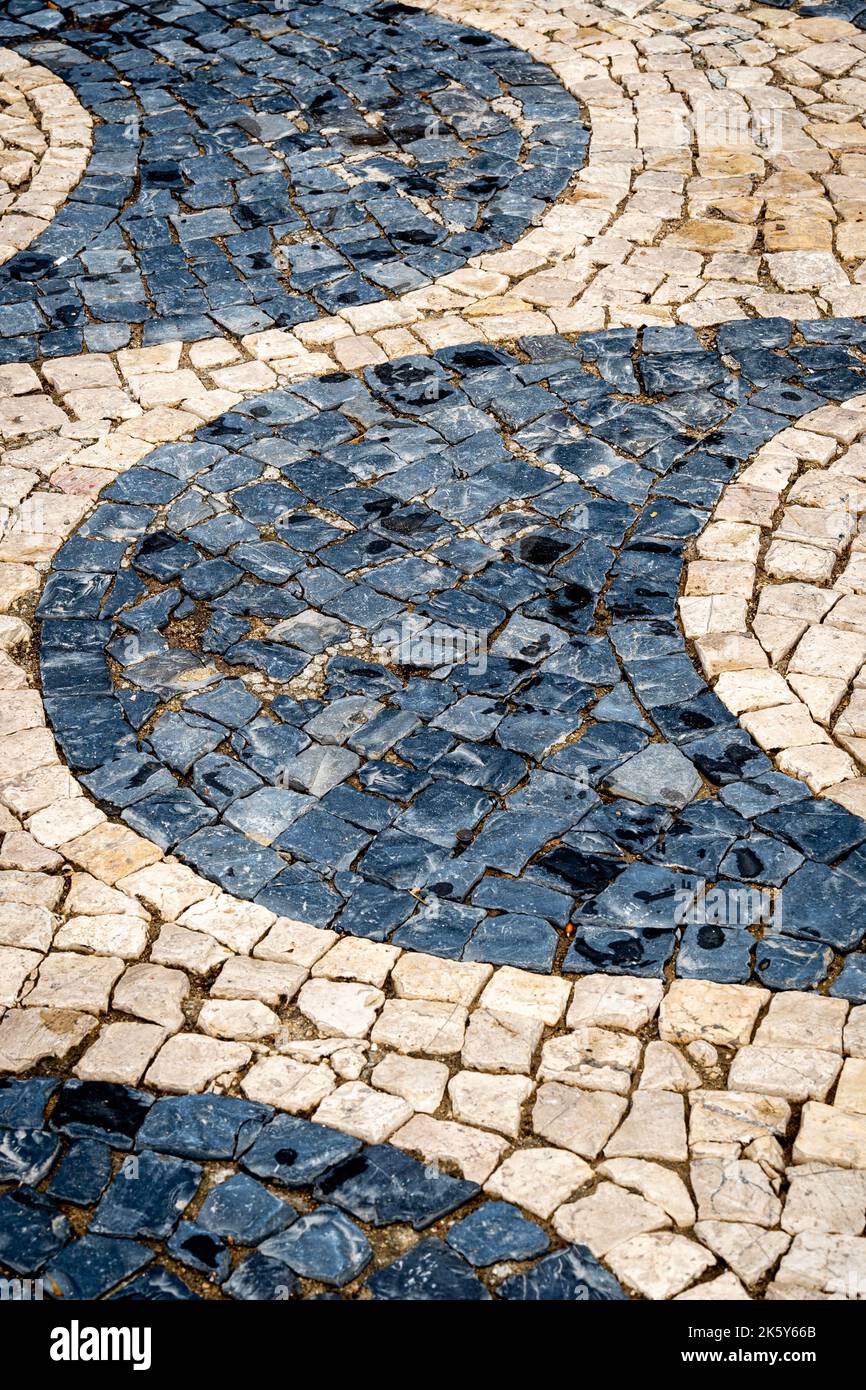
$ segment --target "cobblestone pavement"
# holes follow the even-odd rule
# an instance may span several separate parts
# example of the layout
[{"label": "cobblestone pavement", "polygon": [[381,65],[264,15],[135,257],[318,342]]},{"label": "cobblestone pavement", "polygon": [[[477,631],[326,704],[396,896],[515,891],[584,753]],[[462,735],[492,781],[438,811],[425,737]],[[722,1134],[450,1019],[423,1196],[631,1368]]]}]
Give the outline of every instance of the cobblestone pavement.
[{"label": "cobblestone pavement", "polygon": [[855,1299],[866,1297],[866,156],[866,6],[680,2],[424,4],[62,3],[10,0],[0,20],[0,1027],[0,1273],[43,1280],[49,1296],[160,1298]]}]

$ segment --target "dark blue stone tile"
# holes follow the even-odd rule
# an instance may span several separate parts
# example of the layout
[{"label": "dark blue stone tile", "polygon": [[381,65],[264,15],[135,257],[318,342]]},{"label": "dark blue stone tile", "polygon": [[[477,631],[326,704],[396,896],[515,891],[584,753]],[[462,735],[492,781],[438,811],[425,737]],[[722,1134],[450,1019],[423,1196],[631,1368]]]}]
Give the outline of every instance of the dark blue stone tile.
[{"label": "dark blue stone tile", "polygon": [[62,1249],[71,1233],[68,1221],[54,1201],[29,1187],[21,1187],[0,1195],[0,1263],[20,1275],[35,1274]]},{"label": "dark blue stone tile", "polygon": [[424,1229],[477,1195],[479,1188],[475,1183],[455,1178],[423,1164],[390,1145],[377,1145],[368,1147],[341,1162],[317,1183],[315,1195],[348,1211],[359,1220],[378,1227],[406,1221],[416,1230]]},{"label": "dark blue stone tile", "polygon": [[153,1260],[153,1253],[148,1247],[131,1240],[89,1234],[70,1244],[48,1264],[45,1270],[45,1278],[55,1297],[70,1300],[94,1300],[102,1297],[131,1275],[136,1273]]},{"label": "dark blue stone tile", "polygon": [[508,1300],[521,1301],[625,1301],[627,1297],[615,1277],[604,1268],[585,1246],[575,1245],[546,1256],[525,1272],[516,1274],[501,1282],[496,1289],[497,1296]]},{"label": "dark blue stone tile", "polygon": [[212,1095],[188,1095],[176,1097],[162,1097],[155,1101],[137,1135],[136,1145],[139,1150],[146,1149],[204,1160],[231,1159],[239,1156],[254,1142],[263,1124],[271,1118],[273,1113],[270,1107],[230,1096]]},{"label": "dark blue stone tile", "polygon": [[300,1276],[340,1287],[357,1277],[372,1259],[372,1248],[360,1228],[335,1207],[321,1206],[314,1211],[302,1216],[283,1232],[268,1239],[260,1248],[260,1254],[286,1264]]},{"label": "dark blue stone tile", "polygon": [[177,1158],[145,1151],[139,1155],[131,1156],[124,1162],[98,1206],[90,1226],[90,1233],[131,1237],[139,1236],[158,1239],[168,1237],[198,1189],[202,1171],[199,1165]]},{"label": "dark blue stone tile", "polygon": [[375,1299],[402,1301],[487,1301],[491,1296],[463,1259],[437,1238],[431,1238],[424,1241],[386,1267],[376,1272],[367,1282],[367,1286]]},{"label": "dark blue stone tile", "polygon": [[101,1140],[116,1149],[128,1150],[133,1147],[134,1139],[154,1100],[153,1095],[114,1083],[69,1080],[65,1082],[53,1108],[50,1122],[52,1128],[71,1137]]},{"label": "dark blue stone tile", "polygon": [[503,1201],[488,1201],[474,1211],[451,1226],[446,1237],[447,1243],[474,1266],[481,1267],[508,1260],[523,1261],[543,1254],[549,1249],[549,1240],[543,1229],[534,1222],[526,1218],[517,1207]]}]

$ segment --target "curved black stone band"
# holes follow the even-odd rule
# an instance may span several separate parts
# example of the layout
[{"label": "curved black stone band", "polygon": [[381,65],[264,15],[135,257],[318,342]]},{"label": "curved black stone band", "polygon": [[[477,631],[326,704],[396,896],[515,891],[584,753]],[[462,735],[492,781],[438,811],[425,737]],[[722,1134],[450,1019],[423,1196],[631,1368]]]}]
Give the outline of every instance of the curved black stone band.
[{"label": "curved black stone band", "polygon": [[263,1301],[356,1297],[448,1301],[623,1300],[627,1297],[613,1275],[583,1246],[568,1245],[510,1203],[485,1199],[477,1183],[448,1175],[389,1144],[366,1145],[339,1131],[235,1097],[214,1094],[159,1098],[129,1086],[42,1077],[0,1079],[0,1278],[32,1281],[30,1297],[62,1300],[188,1300],[204,1297]]},{"label": "curved black stone band", "polygon": [[[61,75],[95,118],[94,152],[83,180],[47,230],[0,270],[0,362],[125,347],[133,327],[141,324],[145,344],[283,327],[427,285],[477,255],[513,243],[560,193],[583,162],[589,137],[578,105],[548,69],[502,40],[402,5],[298,0],[289,8],[219,4],[176,14],[175,7],[107,0],[48,8],[33,0],[10,0],[0,21],[0,42]],[[514,98],[527,134],[501,108],[504,94]]]},{"label": "curved black stone band", "polygon": [[[712,352],[687,328],[522,340],[517,357],[482,344],[303,383],[258,399],[199,431],[195,444],[163,446],[105,490],[101,504],[58,554],[39,607],[45,708],[66,757],[87,787],[125,821],[228,890],[294,918],[451,957],[548,970],[662,973],[675,954],[678,973],[808,988],[823,980],[839,953],[852,953],[833,991],[862,997],[866,823],[779,773],[709,690],[688,656],[675,614],[685,548],[744,459],[806,411],[863,392],[863,323],[843,319],[797,325],[773,319],[725,325]],[[408,633],[425,621],[431,629],[473,633],[487,660],[451,658],[435,676],[336,654],[327,660],[325,701],[265,696],[236,678],[257,671],[278,690],[351,631]],[[744,916],[714,918],[688,900],[700,882],[719,885]],[[779,889],[769,923],[762,896]]]}]

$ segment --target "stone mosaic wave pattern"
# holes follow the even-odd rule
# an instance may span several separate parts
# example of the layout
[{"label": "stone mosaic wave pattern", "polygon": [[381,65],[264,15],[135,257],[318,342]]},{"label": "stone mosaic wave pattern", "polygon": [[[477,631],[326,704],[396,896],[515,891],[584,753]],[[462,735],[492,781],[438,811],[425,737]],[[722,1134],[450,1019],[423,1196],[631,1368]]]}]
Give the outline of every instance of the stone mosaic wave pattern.
[{"label": "stone mosaic wave pattern", "polygon": [[0,273],[0,362],[124,347],[139,324],[144,344],[284,327],[423,286],[479,254],[514,241],[562,191],[584,159],[588,138],[578,105],[547,69],[504,41],[397,4],[323,3],[301,0],[284,10],[274,5],[131,5],[120,0],[47,8],[36,0],[11,0],[0,23],[0,41],[60,74],[99,121],[89,171],[51,227]]},{"label": "stone mosaic wave pattern", "polygon": [[[862,325],[850,320],[797,324],[768,320],[723,326],[712,352],[687,328],[521,340],[518,357],[480,344],[299,384],[224,416],[190,444],[165,446],[120,477],[58,555],[40,605],[45,706],[65,756],[86,787],[134,828],[229,891],[292,918],[452,958],[551,970],[661,975],[675,954],[678,975],[809,989],[833,972],[833,993],[863,998],[864,821],[775,770],[696,672],[675,617],[685,549],[741,461],[815,406],[863,393]],[[412,670],[414,633],[435,629],[482,634],[488,657],[435,672]],[[732,925],[705,912],[700,893],[715,882],[753,906]],[[397,664],[366,659],[384,629],[410,634]],[[762,894],[777,898],[769,926]]]},{"label": "stone mosaic wave pattern", "polygon": [[[125,1086],[36,1078],[0,1081],[0,1181],[20,1184],[0,1196],[0,1261],[11,1277],[40,1278],[47,1298],[162,1300],[222,1296],[237,1300],[278,1301],[303,1297],[369,1296],[386,1300],[625,1300],[619,1281],[583,1246],[563,1244],[510,1202],[482,1199],[479,1185],[425,1165],[390,1144],[370,1145],[324,1126],[237,1098],[216,1095],[160,1098]],[[393,1228],[393,1260],[382,1253],[381,1235]],[[66,1214],[72,1211],[87,1233],[77,1236]],[[377,1256],[367,1234],[379,1238]],[[235,1169],[226,1181],[226,1161]]]}]

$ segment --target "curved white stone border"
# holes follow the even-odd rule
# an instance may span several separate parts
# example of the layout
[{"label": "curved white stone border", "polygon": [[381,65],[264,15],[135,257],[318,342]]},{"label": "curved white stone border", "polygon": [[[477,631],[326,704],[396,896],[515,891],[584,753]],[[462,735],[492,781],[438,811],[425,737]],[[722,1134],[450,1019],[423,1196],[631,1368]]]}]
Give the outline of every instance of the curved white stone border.
[{"label": "curved white stone border", "polygon": [[0,48],[0,264],[10,259],[45,230],[72,189],[78,184],[88,161],[91,148],[92,119],[68,86],[48,69],[29,63],[11,50]]},{"label": "curved white stone border", "polygon": [[866,510],[866,444],[866,394],[838,406],[826,406],[806,415],[759,450],[754,459],[724,491],[709,524],[696,540],[679,604],[681,622],[717,695],[784,772],[803,779],[814,793],[824,795],[866,818],[866,729],[862,675],[866,653],[866,573],[860,521]]}]

